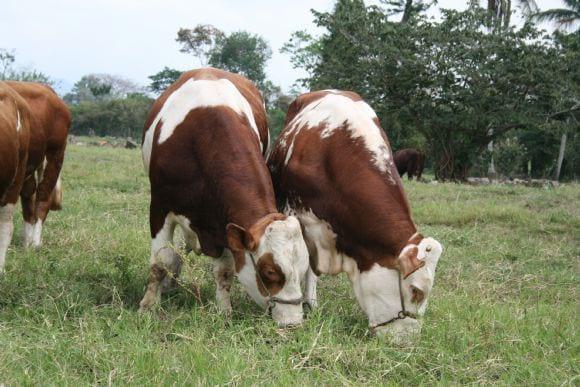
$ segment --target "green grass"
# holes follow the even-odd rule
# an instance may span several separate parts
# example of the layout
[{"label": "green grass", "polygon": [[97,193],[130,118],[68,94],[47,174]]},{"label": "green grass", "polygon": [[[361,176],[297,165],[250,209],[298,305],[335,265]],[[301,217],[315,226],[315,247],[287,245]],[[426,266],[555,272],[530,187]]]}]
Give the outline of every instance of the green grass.
[{"label": "green grass", "polygon": [[138,151],[70,145],[64,165],[64,210],[50,215],[44,234],[44,247],[38,251],[24,251],[20,246],[21,219],[17,219],[15,239],[7,258],[7,274],[0,281],[0,384],[19,384],[214,384],[444,384],[471,383],[579,385],[579,342],[577,332],[580,237],[580,185],[568,185],[553,189],[499,186],[474,187],[452,184],[436,185],[405,183],[420,231],[438,238],[445,247],[420,340],[411,348],[398,348],[369,335],[366,318],[356,304],[346,276],[322,277],[319,290],[321,305],[299,329],[281,330],[235,286],[233,292],[234,315],[230,321],[218,313],[214,301],[214,284],[208,258],[188,256],[182,287],[163,297],[161,308],[144,316],[136,313],[148,272],[149,247],[148,222],[148,186]]}]

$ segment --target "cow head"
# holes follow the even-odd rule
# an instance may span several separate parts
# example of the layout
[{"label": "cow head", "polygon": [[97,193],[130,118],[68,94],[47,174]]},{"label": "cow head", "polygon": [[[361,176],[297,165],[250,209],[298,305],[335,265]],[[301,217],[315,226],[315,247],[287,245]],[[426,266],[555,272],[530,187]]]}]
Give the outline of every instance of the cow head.
[{"label": "cow head", "polygon": [[228,244],[234,255],[238,278],[254,301],[263,307],[270,306],[273,319],[281,326],[286,326],[299,324],[303,321],[301,281],[304,277],[309,265],[308,251],[302,235],[300,224],[295,217],[278,214],[269,214],[247,230],[237,225],[230,223],[227,227]]},{"label": "cow head", "polygon": [[[417,244],[411,243],[404,247],[398,258],[399,269],[391,269],[375,263],[368,271],[359,272],[354,266],[347,270],[352,281],[356,296],[361,306],[368,316],[371,328],[377,335],[390,337],[397,344],[402,345],[410,343],[420,331],[421,325],[421,318],[425,312],[434,281],[435,270],[442,251],[441,243],[432,238],[422,238]],[[412,317],[397,318],[402,310],[401,295],[403,299],[405,309]],[[357,266],[354,262],[350,264]],[[399,288],[399,279],[401,283]]]}]

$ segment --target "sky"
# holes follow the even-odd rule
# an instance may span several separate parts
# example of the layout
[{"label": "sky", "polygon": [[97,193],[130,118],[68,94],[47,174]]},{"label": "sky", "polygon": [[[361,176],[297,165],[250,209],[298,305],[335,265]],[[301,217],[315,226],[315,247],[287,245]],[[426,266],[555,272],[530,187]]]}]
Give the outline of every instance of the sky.
[{"label": "sky", "polygon": [[[62,93],[67,91],[84,75],[92,73],[108,73],[121,76],[142,85],[149,84],[148,76],[157,72],[166,66],[182,70],[199,67],[200,63],[190,55],[179,52],[179,46],[175,40],[177,30],[181,27],[190,28],[198,24],[211,24],[226,32],[245,30],[263,36],[271,45],[273,54],[267,68],[267,76],[287,91],[296,80],[304,75],[302,71],[293,69],[287,55],[278,52],[294,31],[305,29],[314,34],[321,33],[313,24],[310,10],[327,11],[332,9],[335,0],[163,0],[3,0],[0,9],[0,48],[15,49],[17,65],[42,71],[57,81],[57,90]],[[439,7],[465,10],[468,0],[439,0]],[[561,0],[535,0],[541,9],[561,7]],[[379,0],[366,0],[366,5],[379,4]],[[432,15],[437,16],[437,10],[431,10]]]}]

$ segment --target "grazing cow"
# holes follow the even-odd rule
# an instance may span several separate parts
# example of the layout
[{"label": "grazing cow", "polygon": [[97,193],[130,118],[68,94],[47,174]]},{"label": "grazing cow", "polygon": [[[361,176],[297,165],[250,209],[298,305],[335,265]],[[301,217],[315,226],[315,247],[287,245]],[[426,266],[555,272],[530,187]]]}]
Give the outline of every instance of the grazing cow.
[{"label": "grazing cow", "polygon": [[13,90],[4,82],[0,82],[0,273],[4,272],[5,259],[8,247],[12,239],[13,227],[13,212],[25,177],[28,154],[29,138],[30,114],[27,103]]},{"label": "grazing cow", "polygon": [[412,180],[415,175],[419,181],[422,175],[425,163],[425,156],[423,152],[411,148],[407,148],[395,152],[394,161],[398,172],[401,178],[405,174],[403,173],[407,173],[408,179]]},{"label": "grazing cow", "polygon": [[389,142],[373,110],[357,93],[331,90],[302,94],[290,105],[284,129],[278,138],[268,159],[278,203],[285,213],[297,216],[303,226],[303,234],[309,251],[311,268],[306,277],[305,300],[316,305],[316,279],[321,273],[334,274],[346,272],[352,284],[356,298],[369,319],[371,330],[381,335],[388,334],[400,343],[420,329],[420,317],[424,312],[434,279],[435,268],[442,250],[441,246],[436,240],[419,235],[412,220],[408,203],[393,162]]},{"label": "grazing cow", "polygon": [[60,210],[62,203],[62,195],[60,177],[71,119],[71,115],[67,106],[50,87],[39,83],[7,81],[8,85],[14,89],[28,104],[31,113],[30,136],[27,171],[25,180],[20,193],[24,220],[23,241],[25,247],[40,247],[42,243],[41,237],[43,224],[46,220],[49,210]]},{"label": "grazing cow", "polygon": [[269,143],[266,115],[263,101],[257,88],[242,76],[211,68],[186,72],[160,96],[153,106],[145,126],[143,138],[143,161],[151,182],[150,227],[152,239],[151,258],[151,271],[147,290],[140,304],[141,310],[150,308],[180,272],[180,258],[171,247],[175,225],[182,227],[188,247],[213,258],[217,304],[224,313],[231,314],[230,289],[234,272],[249,294],[258,304],[270,307],[274,319],[282,326],[300,323],[303,319],[301,282],[308,268],[308,253],[297,218],[277,213],[273,187],[263,155]]}]

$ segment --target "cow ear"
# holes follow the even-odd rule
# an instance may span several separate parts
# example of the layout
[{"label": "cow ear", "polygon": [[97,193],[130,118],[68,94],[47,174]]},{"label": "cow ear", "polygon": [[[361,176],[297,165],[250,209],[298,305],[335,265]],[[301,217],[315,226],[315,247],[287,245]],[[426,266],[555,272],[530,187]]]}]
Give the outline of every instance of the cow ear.
[{"label": "cow ear", "polygon": [[253,236],[247,230],[240,226],[233,223],[229,223],[226,227],[227,238],[229,247],[233,251],[254,250],[256,246]]},{"label": "cow ear", "polygon": [[405,279],[414,272],[424,266],[425,264],[424,260],[419,260],[417,256],[418,256],[419,249],[416,245],[412,245],[412,246],[404,249],[397,259],[398,268],[401,273],[404,279]]}]

